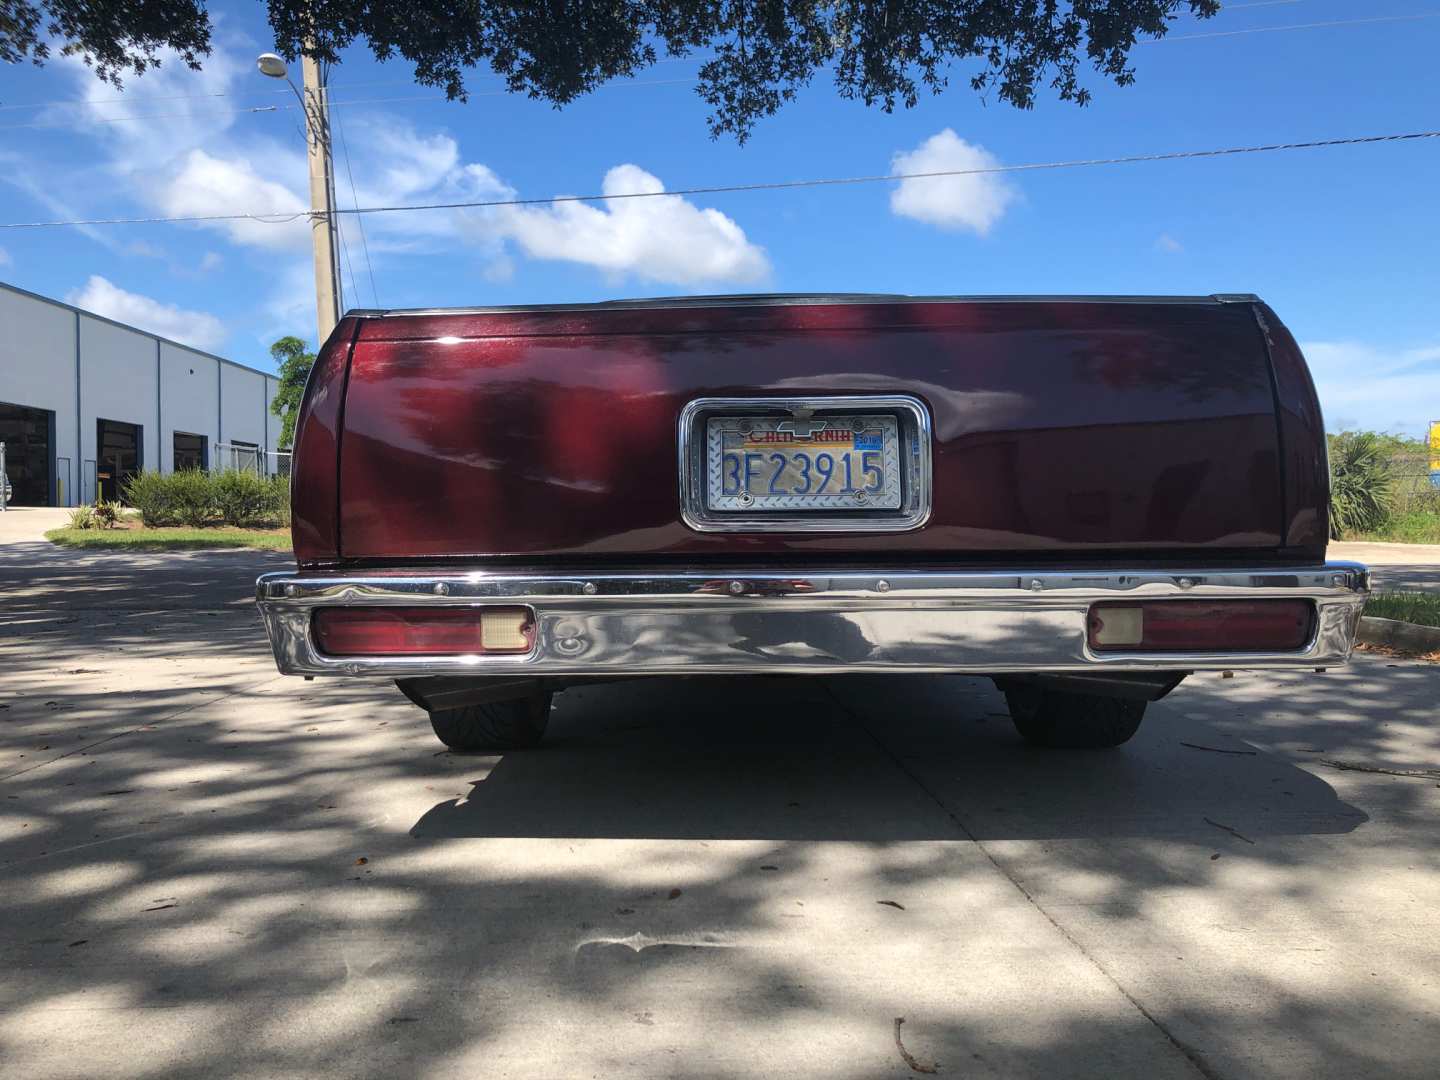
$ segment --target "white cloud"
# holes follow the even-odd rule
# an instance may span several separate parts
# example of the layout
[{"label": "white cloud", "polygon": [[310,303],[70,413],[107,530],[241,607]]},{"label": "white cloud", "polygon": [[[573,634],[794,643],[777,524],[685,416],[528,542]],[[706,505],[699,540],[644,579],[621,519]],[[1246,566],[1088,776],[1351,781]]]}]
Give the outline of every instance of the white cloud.
[{"label": "white cloud", "polygon": [[1161,233],[1157,238],[1155,242],[1155,246],[1157,250],[1168,253],[1180,253],[1185,249],[1179,240],[1167,233]]},{"label": "white cloud", "polygon": [[216,317],[207,313],[185,310],[121,288],[102,276],[92,275],[83,288],[71,291],[65,298],[68,302],[80,308],[207,351],[214,351],[223,343],[228,335],[223,323]]},{"label": "white cloud", "polygon": [[293,258],[278,262],[269,276],[269,290],[261,310],[263,321],[253,328],[266,344],[281,336],[289,334],[312,340],[317,331],[316,322],[315,282],[312,261],[307,258]]},{"label": "white cloud", "polygon": [[218,157],[199,149],[192,149],[151,196],[166,216],[198,216],[244,212],[279,215],[276,220],[232,220],[205,224],[209,227],[224,230],[235,243],[267,249],[303,249],[309,242],[308,202],[277,180],[260,174],[245,157]]},{"label": "white cloud", "polygon": [[[128,94],[118,95],[77,58],[64,58],[79,91],[78,103],[53,107],[44,114],[47,121],[67,126],[93,140],[103,153],[102,168],[112,177],[108,194],[126,194],[161,216],[198,216],[240,212],[277,213],[282,216],[308,212],[308,197],[302,197],[307,174],[303,144],[297,137],[292,145],[265,138],[236,138],[232,131],[237,115],[226,103],[253,71],[239,54],[216,48],[199,72],[191,71],[173,51],[160,50],[161,65],[127,82]],[[279,224],[250,221],[204,223],[201,227],[224,233],[235,243],[269,250],[305,248],[309,240],[305,218]],[[112,122],[119,117],[144,115],[148,112],[164,113],[148,121]],[[283,110],[292,105],[279,94],[273,100]],[[93,175],[85,181],[93,188]]]},{"label": "white cloud", "polygon": [[[892,213],[943,228],[957,230],[969,229],[981,235],[986,234],[1018,197],[1017,190],[998,174],[979,174],[921,178],[901,180],[891,195],[890,204]],[[991,169],[1001,165],[996,157],[981,147],[959,138],[952,129],[947,128],[928,139],[913,151],[896,153],[892,160],[892,174],[930,173],[957,170]]]},{"label": "white cloud", "polygon": [[[639,198],[622,198],[600,205],[576,202],[558,203],[542,207],[505,207],[493,219],[501,232],[530,257],[583,263],[617,276],[631,275],[642,280],[692,286],[713,283],[755,283],[768,278],[770,267],[763,249],[749,241],[737,222],[715,209],[698,207],[681,196],[648,196]],[[664,192],[661,180],[634,164],[622,164],[607,171],[601,189],[607,195]]]},{"label": "white cloud", "polygon": [[[572,262],[594,267],[610,275],[683,286],[760,283],[770,275],[770,265],[763,249],[749,240],[737,222],[716,209],[699,207],[683,197],[651,194],[599,204],[559,203],[546,206],[476,208],[462,211],[371,215],[365,219],[373,250],[415,250],[442,238],[451,249],[457,228],[480,247],[472,250],[488,280],[505,280],[513,271],[510,247],[531,258]],[[463,162],[458,143],[444,134],[423,136],[407,126],[373,118],[363,123],[366,145],[378,158],[355,193],[359,205],[388,205],[416,201],[469,201],[514,199],[519,193],[486,165]],[[635,164],[621,164],[608,170],[601,185],[603,194],[661,193],[666,189],[660,179]],[[355,225],[348,219],[343,223],[348,237]]]},{"label": "white cloud", "polygon": [[[53,190],[54,184],[50,182],[41,182],[38,178],[39,171],[33,162],[20,154],[0,151],[0,178],[43,207],[56,219],[69,220],[94,216],[80,211],[68,201],[57,196]],[[103,228],[82,225],[75,227],[76,231],[116,254],[125,254],[125,246],[117,242],[112,233]]]},{"label": "white cloud", "polygon": [[[185,217],[250,213],[291,217],[292,221],[222,220],[194,223],[243,247],[298,256],[310,250],[306,159],[301,139],[282,141],[243,135],[232,114],[217,109],[215,96],[238,93],[251,68],[237,53],[217,50],[198,76],[168,53],[161,68],[133,81],[145,99],[165,98],[164,111],[182,114],[156,123],[107,123],[113,116],[134,115],[146,107],[140,100],[114,102],[114,91],[81,65],[67,60],[79,81],[80,108],[54,109],[50,118],[95,140],[110,187],[103,194],[128,196],[159,215]],[[432,253],[469,260],[477,273],[488,280],[503,280],[514,272],[515,256],[570,262],[595,268],[610,276],[689,287],[763,282],[770,274],[768,257],[731,217],[678,196],[665,196],[661,180],[635,164],[620,164],[607,171],[602,187],[607,194],[648,194],[614,202],[369,215],[364,222],[371,259]],[[340,175],[340,207],[386,205],[513,198],[517,192],[487,165],[466,161],[456,140],[443,132],[424,132],[384,116],[344,115],[356,184],[352,195],[348,170]],[[340,228],[354,258],[360,249],[358,221],[342,214]],[[269,278],[289,277],[289,271],[276,266]],[[289,307],[279,295],[270,306],[274,311]],[[89,178],[86,202],[98,194]]]},{"label": "white cloud", "polygon": [[[59,68],[68,69],[79,93],[77,102],[54,106],[41,115],[43,120],[69,126],[81,126],[104,137],[112,146],[124,146],[124,156],[116,162],[137,173],[222,133],[235,123],[237,116],[225,98],[234,91],[238,80],[251,77],[252,70],[240,54],[217,48],[204,59],[201,72],[190,70],[179,55],[168,49],[158,50],[159,65],[125,81],[125,91],[118,94],[113,86],[96,78],[92,69],[78,56],[61,56],[54,61]],[[255,88],[252,96],[266,95],[266,103],[288,108],[287,94],[266,94],[270,86]],[[116,122],[116,117],[147,116],[143,121]]]},{"label": "white cloud", "polygon": [[1401,349],[1388,349],[1357,342],[1316,342],[1301,344],[1315,380],[1328,431],[1362,428],[1421,436],[1431,420],[1440,419],[1440,344]]},{"label": "white cloud", "polygon": [[373,117],[360,125],[364,132],[367,155],[374,158],[368,173],[368,184],[364,176],[356,191],[365,193],[362,204],[395,203],[428,191],[454,176],[461,164],[459,148],[454,139],[441,133],[423,136],[409,126]]},{"label": "white cloud", "polygon": [[3,248],[0,248],[0,267],[7,267],[13,265],[13,260],[8,251]]}]

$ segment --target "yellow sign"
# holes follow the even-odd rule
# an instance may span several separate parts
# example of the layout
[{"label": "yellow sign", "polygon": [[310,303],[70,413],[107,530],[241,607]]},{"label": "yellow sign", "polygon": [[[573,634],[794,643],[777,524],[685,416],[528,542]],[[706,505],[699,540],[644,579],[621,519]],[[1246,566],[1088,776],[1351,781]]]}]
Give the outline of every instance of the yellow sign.
[{"label": "yellow sign", "polygon": [[1429,435],[1430,459],[1430,470],[1433,482],[1440,473],[1440,421],[1433,421],[1430,426]]}]

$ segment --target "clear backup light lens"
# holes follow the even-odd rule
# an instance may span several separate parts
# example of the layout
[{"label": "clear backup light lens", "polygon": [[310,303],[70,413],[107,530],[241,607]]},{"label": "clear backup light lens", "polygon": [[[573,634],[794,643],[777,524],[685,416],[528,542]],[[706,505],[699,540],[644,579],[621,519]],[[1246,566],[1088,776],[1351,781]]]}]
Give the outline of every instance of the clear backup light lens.
[{"label": "clear backup light lens", "polygon": [[312,631],[319,650],[326,655],[351,657],[408,655],[453,656],[526,653],[532,648],[534,637],[534,613],[527,607],[447,607],[425,608],[382,607],[320,608],[313,614]]},{"label": "clear backup light lens", "polygon": [[522,652],[529,650],[532,618],[527,608],[487,608],[481,610],[481,644],[486,651]]},{"label": "clear backup light lens", "polygon": [[1102,607],[1098,605],[1090,610],[1090,637],[1092,646],[1097,648],[1139,645],[1143,639],[1144,613],[1141,607]]},{"label": "clear backup light lens", "polygon": [[1310,600],[1264,599],[1256,600],[1184,600],[1094,604],[1090,609],[1088,623],[1089,647],[1098,652],[1121,649],[1134,652],[1192,651],[1199,652],[1287,652],[1303,649],[1311,639],[1316,611]]}]

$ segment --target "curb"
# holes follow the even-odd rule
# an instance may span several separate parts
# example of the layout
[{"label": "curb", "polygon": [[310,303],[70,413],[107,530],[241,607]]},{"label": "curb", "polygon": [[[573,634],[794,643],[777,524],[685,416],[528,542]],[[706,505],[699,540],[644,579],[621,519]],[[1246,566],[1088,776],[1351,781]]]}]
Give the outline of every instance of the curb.
[{"label": "curb", "polygon": [[1361,643],[1383,645],[1420,653],[1440,651],[1440,627],[1432,627],[1384,618],[1367,616],[1360,619],[1358,638]]}]

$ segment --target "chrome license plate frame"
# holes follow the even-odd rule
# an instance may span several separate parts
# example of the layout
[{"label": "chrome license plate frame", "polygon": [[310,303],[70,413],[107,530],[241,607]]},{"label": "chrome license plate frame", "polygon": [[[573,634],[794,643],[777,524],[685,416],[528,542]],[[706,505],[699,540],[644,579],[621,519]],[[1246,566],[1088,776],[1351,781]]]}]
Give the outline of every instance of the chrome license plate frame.
[{"label": "chrome license plate frame", "polygon": [[706,464],[706,507],[716,513],[771,513],[793,511],[825,513],[899,509],[902,499],[899,418],[891,414],[849,414],[802,418],[773,415],[712,415],[705,420]]},{"label": "chrome license plate frame", "polygon": [[[679,427],[681,517],[690,528],[706,532],[901,532],[919,528],[928,520],[932,504],[930,411],[920,399],[909,395],[859,395],[826,397],[706,398],[693,400],[682,411]],[[778,477],[775,494],[769,492],[773,463],[764,473],[765,483],[736,486],[737,475],[725,478],[727,444],[731,453],[747,438],[748,434],[782,432],[796,439],[786,443],[786,453],[811,454],[801,446],[822,431],[851,453],[850,490],[830,482],[818,498],[794,490],[803,486],[798,462]],[[866,465],[881,467],[881,483],[857,483]],[[864,457],[867,449],[878,444],[881,461]],[[865,438],[858,442],[851,433],[859,431]],[[833,463],[843,468],[843,458]]]}]

